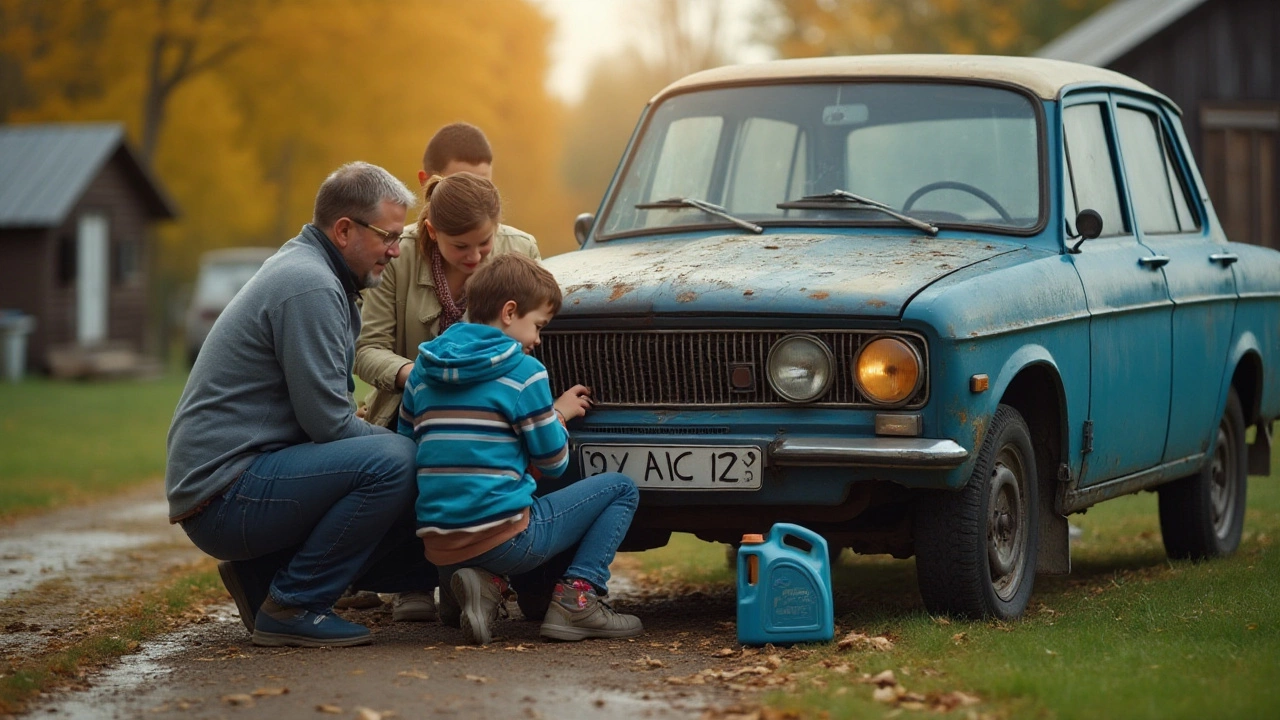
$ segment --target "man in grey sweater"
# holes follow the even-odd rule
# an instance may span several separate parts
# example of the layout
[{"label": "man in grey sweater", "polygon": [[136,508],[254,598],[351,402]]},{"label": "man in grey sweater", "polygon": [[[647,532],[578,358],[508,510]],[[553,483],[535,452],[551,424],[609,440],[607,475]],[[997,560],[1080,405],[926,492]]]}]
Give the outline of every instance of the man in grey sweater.
[{"label": "man in grey sweater", "polygon": [[361,318],[356,302],[360,290],[378,284],[385,264],[399,255],[399,238],[415,195],[381,167],[351,162],[331,174],[318,190],[312,222],[270,258],[220,315],[210,332],[182,393],[169,430],[166,488],[172,522],[179,522],[197,547],[222,561],[218,568],[256,644],[272,646],[344,646],[370,643],[369,629],[333,615],[332,606],[349,585],[381,592],[411,592],[429,589],[433,576],[414,533],[415,449],[413,441],[358,419],[353,412],[351,369]]}]

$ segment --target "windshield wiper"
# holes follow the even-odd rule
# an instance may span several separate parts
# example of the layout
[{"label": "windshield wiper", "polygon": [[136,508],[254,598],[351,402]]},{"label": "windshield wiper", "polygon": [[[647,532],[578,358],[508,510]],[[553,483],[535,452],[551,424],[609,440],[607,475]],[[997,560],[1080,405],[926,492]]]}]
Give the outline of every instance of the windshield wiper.
[{"label": "windshield wiper", "polygon": [[635,204],[636,209],[650,209],[695,208],[707,213],[727,220],[737,226],[757,234],[763,233],[764,227],[733,216],[727,212],[724,208],[705,201],[683,197],[674,197],[647,203]]},{"label": "windshield wiper", "polygon": [[857,195],[841,189],[837,189],[827,193],[802,197],[797,200],[782,202],[775,206],[780,209],[817,209],[833,203],[843,204],[847,203],[880,211],[914,227],[928,233],[932,236],[936,236],[939,230],[936,226],[896,211],[886,204]]}]

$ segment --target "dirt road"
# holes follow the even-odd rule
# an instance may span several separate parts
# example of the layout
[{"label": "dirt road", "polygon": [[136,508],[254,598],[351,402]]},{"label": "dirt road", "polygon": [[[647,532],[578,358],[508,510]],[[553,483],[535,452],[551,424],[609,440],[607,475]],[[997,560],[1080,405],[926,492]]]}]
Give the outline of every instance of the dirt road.
[{"label": "dirt road", "polygon": [[[325,717],[400,718],[680,718],[721,717],[724,710],[751,704],[756,690],[774,685],[767,676],[780,658],[740,648],[735,641],[733,591],[704,592],[644,590],[629,582],[625,559],[619,563],[615,607],[643,618],[647,633],[634,640],[552,644],[539,640],[537,623],[522,621],[514,603],[493,644],[479,648],[463,645],[460,631],[437,624],[392,623],[388,607],[344,613],[372,627],[376,638],[372,646],[335,650],[266,649],[253,646],[230,601],[211,608],[191,626],[142,646],[137,653],[89,678],[89,688],[45,697],[31,707],[31,716],[69,718],[268,718],[272,720]],[[116,602],[174,568],[202,560],[180,531],[167,525],[159,487],[98,505],[64,510],[0,528],[0,626],[6,628],[0,651],[16,657],[42,648],[50,636],[72,636],[86,623],[86,611]]]}]

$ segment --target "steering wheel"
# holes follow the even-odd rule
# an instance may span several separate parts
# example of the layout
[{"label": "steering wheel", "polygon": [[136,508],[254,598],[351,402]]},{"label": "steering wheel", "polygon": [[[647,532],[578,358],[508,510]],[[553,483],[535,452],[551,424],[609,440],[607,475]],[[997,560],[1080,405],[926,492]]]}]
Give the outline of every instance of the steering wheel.
[{"label": "steering wheel", "polygon": [[906,200],[902,209],[904,213],[910,210],[916,202],[924,195],[937,190],[949,189],[962,191],[977,197],[982,200],[995,210],[1003,221],[1009,224],[1013,224],[1013,218],[1000,204],[995,198],[988,193],[974,186],[958,181],[937,181],[925,185],[912,192]]}]

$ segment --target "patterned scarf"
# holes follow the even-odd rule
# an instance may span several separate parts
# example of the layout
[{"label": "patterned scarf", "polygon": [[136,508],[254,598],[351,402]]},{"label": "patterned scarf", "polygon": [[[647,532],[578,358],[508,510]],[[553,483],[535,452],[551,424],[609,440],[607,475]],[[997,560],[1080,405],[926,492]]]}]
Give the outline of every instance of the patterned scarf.
[{"label": "patterned scarf", "polygon": [[448,327],[461,319],[466,309],[466,296],[456,300],[451,295],[447,281],[443,259],[438,249],[433,242],[430,253],[432,274],[435,284],[437,295],[442,308],[442,312],[439,322],[439,333],[443,334]]}]

